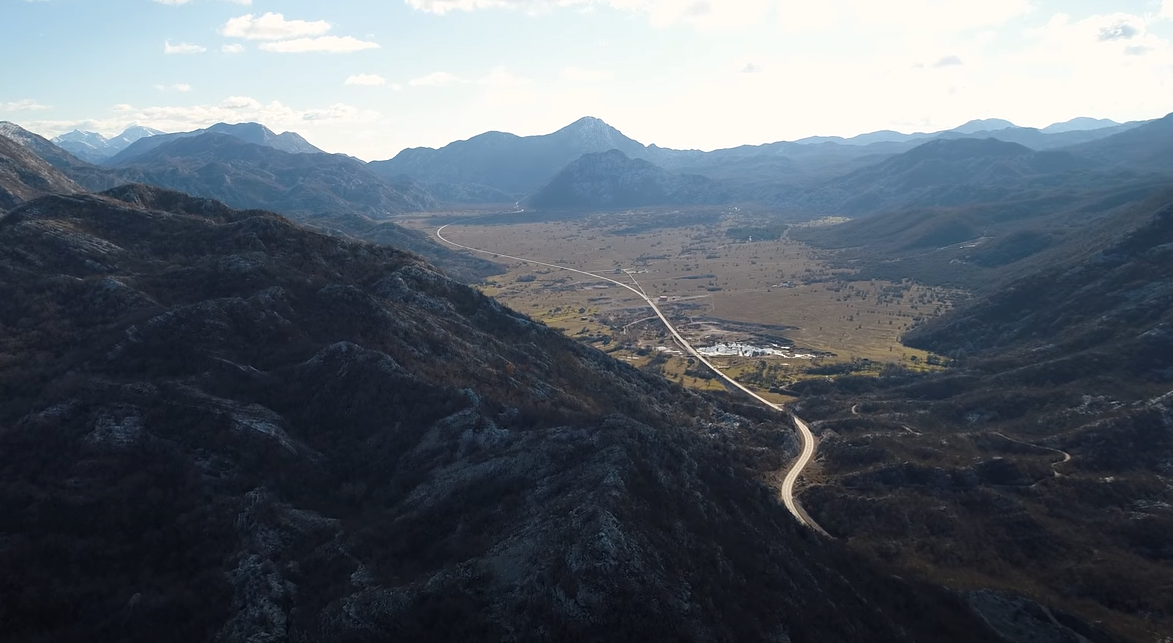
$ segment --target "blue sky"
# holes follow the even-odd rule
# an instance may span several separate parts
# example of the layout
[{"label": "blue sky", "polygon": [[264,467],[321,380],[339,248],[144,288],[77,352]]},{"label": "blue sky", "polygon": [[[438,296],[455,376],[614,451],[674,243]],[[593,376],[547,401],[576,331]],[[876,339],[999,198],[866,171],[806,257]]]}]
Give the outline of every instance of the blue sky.
[{"label": "blue sky", "polygon": [[0,55],[9,63],[0,84],[0,116],[49,137],[76,128],[115,134],[132,123],[181,132],[219,122],[259,121],[278,131],[295,130],[323,149],[370,159],[389,158],[406,146],[437,146],[491,129],[532,135],[552,131],[584,115],[598,116],[645,144],[706,149],[819,135],[849,135],[881,129],[924,131],[950,128],[972,118],[1001,117],[1031,127],[1084,115],[1125,120],[1159,117],[1173,110],[1173,0],[775,0],[331,0],[1,0],[5,26]]}]

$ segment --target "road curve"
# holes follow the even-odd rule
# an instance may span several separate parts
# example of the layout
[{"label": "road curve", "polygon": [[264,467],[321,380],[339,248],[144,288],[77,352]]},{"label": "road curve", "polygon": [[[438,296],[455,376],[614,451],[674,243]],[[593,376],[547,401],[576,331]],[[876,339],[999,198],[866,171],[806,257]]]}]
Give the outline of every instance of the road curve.
[{"label": "road curve", "polygon": [[780,405],[767,400],[735,380],[720,370],[694,348],[675,328],[652,299],[644,291],[632,275],[627,274],[635,286],[608,277],[564,266],[478,249],[453,242],[443,236],[443,230],[453,224],[445,224],[436,230],[435,235],[442,242],[454,247],[476,253],[563,270],[606,281],[626,289],[638,296],[650,307],[678,344],[694,358],[727,383],[774,411],[785,413],[790,417],[801,438],[801,452],[785,476],[780,494],[786,508],[802,525],[826,534],[797,504],[794,498],[794,484],[815,454],[815,438],[806,423]]}]

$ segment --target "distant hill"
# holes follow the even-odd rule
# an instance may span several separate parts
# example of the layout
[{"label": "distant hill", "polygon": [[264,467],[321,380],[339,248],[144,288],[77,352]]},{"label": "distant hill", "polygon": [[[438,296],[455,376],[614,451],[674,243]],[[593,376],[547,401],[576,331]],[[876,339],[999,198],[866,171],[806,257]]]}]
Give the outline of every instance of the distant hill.
[{"label": "distant hill", "polygon": [[250,143],[234,135],[210,132],[192,136],[170,138],[122,163],[118,169],[131,182],[146,183],[220,200],[234,207],[269,209],[292,215],[331,211],[354,212],[378,218],[401,212],[427,209],[434,204],[427,194],[407,195],[396,190],[387,182],[375,175],[361,162],[343,155],[289,153],[269,146]]},{"label": "distant hill", "polygon": [[955,132],[945,132],[938,134],[934,138],[952,139],[959,138],[993,138],[1006,142],[1017,143],[1039,151],[1055,150],[1082,143],[1099,140],[1136,127],[1140,123],[1128,123],[1090,129],[1079,128],[1053,132],[1031,128],[1016,127],[993,130],[983,130],[967,134]]},{"label": "distant hill", "polygon": [[120,152],[105,160],[102,164],[115,167],[131,164],[139,157],[159,146],[173,141],[177,139],[193,137],[208,133],[215,133],[229,135],[247,143],[255,144],[290,153],[323,153],[295,132],[286,132],[278,134],[258,123],[244,123],[236,124],[218,123],[207,128],[184,133],[162,134],[138,139]]},{"label": "distant hill", "polygon": [[1079,117],[1060,123],[1055,123],[1040,130],[1047,134],[1060,133],[1074,131],[1092,131],[1107,128],[1120,126],[1122,124],[1109,119],[1099,119],[1087,117]]},{"label": "distant hill", "polygon": [[391,160],[370,162],[371,169],[384,176],[406,175],[425,183],[482,185],[516,196],[531,192],[546,183],[566,165],[586,154],[617,149],[631,157],[641,157],[647,154],[646,148],[597,118],[586,117],[549,135],[523,137],[501,132],[488,132],[463,141],[457,141],[439,149],[417,148],[404,150]]},{"label": "distant hill", "polygon": [[82,192],[83,189],[55,168],[17,142],[4,136],[0,136],[0,211],[12,208],[25,201],[49,194],[66,194]]},{"label": "distant hill", "polygon": [[972,120],[962,125],[948,131],[960,134],[969,134],[1013,128],[1018,127],[1013,123],[1003,119],[979,119]]},{"label": "distant hill", "polygon": [[83,160],[90,163],[100,163],[120,152],[138,140],[147,137],[166,134],[162,131],[140,126],[131,126],[118,136],[108,139],[98,133],[75,130],[51,139],[56,144]]},{"label": "distant hill", "polygon": [[195,136],[174,138],[135,157],[116,170],[124,181],[154,185],[222,201],[234,207],[272,210],[316,228],[336,234],[355,237],[419,253],[462,281],[478,281],[501,270],[496,264],[445,248],[424,235],[386,220],[393,214],[432,209],[438,205],[429,190],[409,179],[386,180],[370,171],[365,164],[348,156],[319,153],[289,153],[267,146],[248,143],[235,136],[218,133],[206,133]]},{"label": "distant hill", "polygon": [[1173,381],[1173,205],[1167,193],[1142,207],[1149,213],[1139,225],[1127,219],[1135,219],[1137,207],[1114,218],[1081,229],[1083,239],[1054,264],[1014,280],[957,313],[934,321],[908,335],[909,344],[943,352],[963,350],[970,354],[1015,351],[1034,351],[1028,361],[1057,358],[1065,367],[1052,366],[1052,379],[1062,370],[1067,377],[1096,374],[1079,364],[1095,365],[1094,370],[1101,373],[1119,369],[1137,377]]},{"label": "distant hill", "polygon": [[1068,148],[1071,152],[1134,170],[1167,174],[1173,173],[1173,113],[1160,119],[1145,123],[1108,137]]},{"label": "distant hill", "polygon": [[[564,166],[586,154],[618,149],[628,157],[646,160],[670,171],[694,173],[725,181],[740,199],[752,200],[770,197],[762,185],[773,180],[784,187],[834,177],[909,150],[926,141],[942,138],[991,138],[1023,144],[1036,150],[1049,150],[1095,140],[1129,128],[1135,123],[1102,128],[1080,121],[1052,132],[1014,126],[1011,122],[999,119],[976,120],[946,132],[905,134],[893,131],[872,132],[849,138],[820,136],[756,145],[746,145],[711,151],[681,150],[641,144],[598,119],[587,117],[549,135],[523,137],[501,132],[489,132],[439,148],[416,148],[404,150],[390,160],[370,162],[371,169],[386,177],[405,175],[427,185],[445,185],[443,189],[469,202],[494,202],[500,197],[477,198],[479,188],[467,189],[463,185],[481,186],[515,199],[536,190],[554,177]],[[790,163],[788,172],[771,174],[765,169],[779,157]],[[730,170],[731,166],[753,167],[748,175]]]},{"label": "distant hill", "polygon": [[525,205],[540,209],[621,208],[718,204],[728,202],[731,197],[729,190],[713,180],[697,175],[674,174],[644,160],[630,158],[618,149],[606,152],[587,154],[567,166],[548,183],[525,200]]},{"label": "distant hill", "polygon": [[907,152],[837,178],[813,185],[802,191],[779,194],[774,202],[814,213],[834,213],[847,216],[862,216],[914,207],[949,207],[1035,196],[1067,186],[1080,186],[1087,175],[1099,166],[1096,162],[1065,152],[1037,152],[1021,145],[993,139],[933,139]]}]

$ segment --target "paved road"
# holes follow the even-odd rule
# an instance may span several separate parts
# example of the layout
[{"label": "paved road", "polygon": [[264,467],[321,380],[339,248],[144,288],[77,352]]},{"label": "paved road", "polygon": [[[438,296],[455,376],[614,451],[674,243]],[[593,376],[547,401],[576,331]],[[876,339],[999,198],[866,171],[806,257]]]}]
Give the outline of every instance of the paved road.
[{"label": "paved road", "polygon": [[447,224],[436,229],[436,238],[449,245],[476,253],[563,270],[606,281],[626,289],[640,297],[651,308],[679,345],[692,357],[703,364],[732,387],[736,388],[770,409],[788,414],[800,435],[802,450],[785,477],[780,493],[785,506],[800,523],[821,533],[825,533],[796,503],[793,493],[795,483],[814,455],[815,449],[815,438],[806,423],[780,405],[767,400],[735,380],[720,370],[701,354],[680,334],[663,313],[652,298],[648,296],[633,275],[628,274],[632,285],[605,276],[559,265],[478,249],[453,242],[443,236],[443,230],[453,224]]}]

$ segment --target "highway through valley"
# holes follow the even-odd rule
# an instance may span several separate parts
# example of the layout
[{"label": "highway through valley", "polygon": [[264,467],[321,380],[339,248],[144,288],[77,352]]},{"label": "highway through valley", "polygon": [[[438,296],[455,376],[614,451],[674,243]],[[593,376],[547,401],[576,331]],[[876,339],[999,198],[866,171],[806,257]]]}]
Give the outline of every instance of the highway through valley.
[{"label": "highway through valley", "polygon": [[800,437],[801,451],[784,478],[780,491],[780,496],[787,510],[802,524],[821,533],[826,534],[802,509],[796,502],[794,496],[794,486],[803,471],[813,458],[815,451],[815,439],[807,424],[780,404],[773,403],[754,392],[720,370],[694,348],[677,330],[639,283],[629,272],[630,284],[598,274],[523,257],[518,257],[471,247],[456,243],[444,237],[442,232],[449,227],[463,222],[442,225],[434,232],[438,239],[449,246],[492,257],[524,262],[555,269],[562,270],[605,281],[626,289],[638,296],[650,307],[681,348],[732,387],[739,390],[768,408],[788,415]]}]

